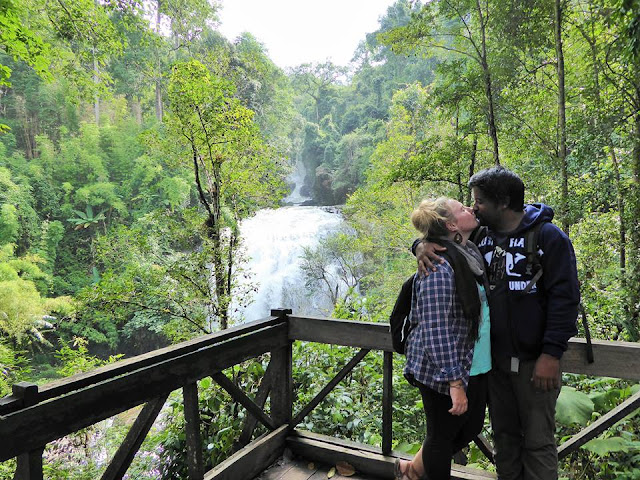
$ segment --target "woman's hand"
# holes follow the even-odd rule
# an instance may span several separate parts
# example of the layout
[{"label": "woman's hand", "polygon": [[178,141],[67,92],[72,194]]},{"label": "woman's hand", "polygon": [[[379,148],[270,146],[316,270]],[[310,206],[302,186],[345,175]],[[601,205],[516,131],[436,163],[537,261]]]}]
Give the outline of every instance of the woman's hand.
[{"label": "woman's hand", "polygon": [[444,261],[442,257],[438,256],[436,252],[446,251],[447,248],[432,242],[420,241],[416,247],[415,252],[418,265],[418,271],[420,274],[428,276],[431,271],[436,271],[437,267],[433,263],[442,264]]},{"label": "woman's hand", "polygon": [[463,386],[461,382],[457,383],[451,384],[449,389],[452,402],[452,408],[448,412],[453,415],[460,415],[464,414],[467,410],[468,406],[468,400]]}]

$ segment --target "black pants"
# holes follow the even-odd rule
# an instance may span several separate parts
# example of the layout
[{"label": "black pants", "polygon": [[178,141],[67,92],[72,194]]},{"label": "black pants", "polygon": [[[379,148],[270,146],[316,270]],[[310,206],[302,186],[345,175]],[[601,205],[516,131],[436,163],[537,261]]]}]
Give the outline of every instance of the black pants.
[{"label": "black pants", "polygon": [[435,391],[423,385],[418,386],[422,396],[427,426],[427,434],[423,446],[422,456],[427,480],[450,480],[451,463],[453,454],[465,447],[481,432],[484,422],[487,399],[487,374],[471,376],[467,390],[468,410],[462,415],[458,416],[452,415],[448,411],[452,406],[451,397]]}]

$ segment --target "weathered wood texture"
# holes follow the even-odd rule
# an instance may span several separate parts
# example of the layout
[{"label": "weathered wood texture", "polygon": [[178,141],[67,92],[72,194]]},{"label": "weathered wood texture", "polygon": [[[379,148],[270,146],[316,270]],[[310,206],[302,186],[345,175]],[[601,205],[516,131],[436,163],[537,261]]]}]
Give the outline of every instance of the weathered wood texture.
[{"label": "weathered wood texture", "polygon": [[[17,459],[17,465],[14,477],[14,480],[43,480],[43,456],[44,448],[40,447],[19,455]],[[12,386],[12,392],[15,397],[20,399],[25,407],[33,406],[37,401],[38,385],[28,382],[20,382]]]},{"label": "weathered wood texture", "polygon": [[332,319],[317,317],[298,317],[289,315],[289,339],[294,340],[300,340],[355,347],[393,352],[388,323],[357,322],[348,320]]},{"label": "weathered wood texture", "polygon": [[44,449],[40,448],[18,456],[17,461],[17,466],[14,477],[14,480],[43,480],[43,455]]},{"label": "weathered wood texture", "polygon": [[[287,439],[287,446],[297,455],[330,464],[334,464],[340,461],[345,461],[353,466],[361,474],[374,476],[374,478],[393,479],[393,469],[396,458],[410,459],[412,457],[398,452],[387,455],[375,452],[370,449],[363,449],[361,445],[355,445],[351,442],[343,441],[332,437],[328,437],[316,434],[312,437],[295,431]],[[496,479],[495,474],[477,469],[469,468],[452,464],[451,479],[478,480]]]},{"label": "weathered wood texture", "polygon": [[392,440],[392,428],[393,386],[392,382],[393,378],[393,354],[390,352],[384,352],[383,365],[383,389],[382,412],[382,452],[386,455],[391,452]]},{"label": "weathered wood texture", "polygon": [[271,363],[273,363],[273,370],[270,407],[271,405],[271,415],[274,425],[279,426],[290,422],[292,414],[293,394],[292,371],[292,346],[290,341],[282,348],[272,350],[271,357]]},{"label": "weathered wood texture", "polygon": [[[19,455],[16,479],[42,479],[42,448],[49,442],[145,402],[152,401],[143,411],[110,467],[116,474],[104,478],[121,478],[140,445],[168,392],[185,387],[185,409],[190,447],[190,478],[202,478],[202,460],[197,458],[199,435],[197,425],[197,380],[211,375],[241,403],[247,408],[252,418],[242,440],[248,442],[257,418],[275,430],[251,443],[205,476],[209,479],[248,479],[257,474],[282,453],[287,433],[352,369],[370,349],[384,350],[383,375],[383,448],[370,447],[319,435],[297,432],[287,440],[292,449],[304,456],[329,463],[345,460],[363,472],[391,479],[395,457],[404,455],[391,451],[392,347],[388,325],[290,315],[290,310],[272,310],[270,317],[110,365],[39,388],[32,384],[16,384],[11,396],[0,399],[0,438],[11,439],[0,443],[0,462]],[[297,340],[326,343],[354,347],[362,349],[292,422],[292,342]],[[593,341],[595,363],[587,362],[585,339],[573,339],[563,359],[563,371],[568,372],[640,380],[640,344],[623,342]],[[251,400],[220,372],[226,368],[271,351],[271,362],[255,400]],[[629,400],[562,445],[560,451],[561,456],[580,446],[638,407],[640,393]],[[477,479],[496,478],[490,474],[455,466],[452,478]],[[271,419],[261,411],[270,393]]]},{"label": "weathered wood texture", "polygon": [[[253,480],[328,480],[329,477],[332,480],[377,480],[381,477],[368,476],[364,477],[358,471],[355,475],[343,476],[337,473],[334,465],[323,464],[319,464],[311,459],[299,458],[285,462],[280,465],[273,465]],[[333,467],[333,476],[327,476]]]},{"label": "weathered wood texture", "polygon": [[[388,324],[361,322],[314,317],[303,317],[289,316],[289,339],[382,350],[389,352],[393,351]],[[640,343],[606,341],[602,340],[593,340],[595,362],[591,364],[587,363],[586,349],[586,340],[579,338],[570,339],[568,351],[563,356],[562,365],[563,371],[567,372],[597,376],[605,376],[640,381]]]},{"label": "weathered wood texture", "polygon": [[286,324],[282,323],[261,329],[240,337],[228,339],[221,343],[206,346],[194,351],[141,368],[125,375],[109,379],[92,386],[15,412],[0,418],[0,438],[12,438],[13,442],[0,443],[0,462],[38,447],[159,396],[233,365],[275,349],[280,349],[288,345]]},{"label": "weathered wood texture", "polygon": [[287,425],[283,425],[274,431],[264,435],[255,440],[246,446],[205,474],[204,480],[230,480],[251,479],[260,473],[273,463],[277,458],[281,456],[284,450],[285,440],[289,430]]},{"label": "weathered wood texture", "polygon": [[[186,354],[193,352],[204,347],[220,343],[282,322],[281,318],[271,316],[266,318],[233,327],[223,331],[203,336],[141,355],[113,363],[88,372],[78,374],[52,382],[40,388],[37,394],[37,402],[41,402],[97,383],[129,372]],[[0,399],[0,415],[5,415],[24,407],[22,399],[12,395]]]},{"label": "weathered wood texture", "polygon": [[187,456],[188,480],[201,480],[204,474],[204,470],[202,452],[202,441],[200,433],[200,421],[197,383],[186,384],[183,388],[183,394]]},{"label": "weathered wood texture", "polygon": [[586,347],[586,340],[581,338],[570,339],[568,351],[562,357],[562,371],[595,376],[603,376],[640,381],[640,343],[597,340],[592,340],[594,355],[594,363],[589,364],[587,360]]}]

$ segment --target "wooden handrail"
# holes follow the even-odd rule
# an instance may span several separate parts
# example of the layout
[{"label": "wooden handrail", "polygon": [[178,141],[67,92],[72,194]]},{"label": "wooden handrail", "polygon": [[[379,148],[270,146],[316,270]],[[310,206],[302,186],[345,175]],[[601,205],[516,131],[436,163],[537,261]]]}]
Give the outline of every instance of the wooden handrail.
[{"label": "wooden handrail", "polygon": [[[359,322],[316,317],[293,316],[289,316],[289,339],[294,340],[299,340],[354,347],[380,350],[388,352],[393,351],[388,324],[381,323]],[[640,381],[640,343],[597,340],[592,340],[595,359],[595,363],[588,363],[586,353],[586,341],[581,338],[574,338],[569,341],[569,347],[562,360],[562,368],[564,372],[598,376],[602,376]]]},{"label": "wooden handrail", "polygon": [[[266,327],[282,322],[282,319],[276,316],[270,316],[265,318],[239,325],[226,330],[203,336],[140,355],[109,364],[90,371],[63,378],[44,385],[37,393],[37,401],[42,402],[55,397],[96,384],[104,380],[128,373],[153,364],[198,350],[205,347],[223,342],[227,340],[251,333]],[[23,402],[20,397],[12,395],[0,399],[0,415],[5,415],[23,407]]]},{"label": "wooden handrail", "polygon": [[28,452],[45,444],[129,409],[140,404],[241,362],[288,344],[286,323],[279,323],[242,336],[204,347],[186,354],[149,365],[126,374],[108,379],[90,386],[14,412],[0,418],[0,438],[11,438],[12,442],[1,442],[0,447],[0,461],[4,461],[24,452]]},{"label": "wooden handrail", "polygon": [[[191,410],[191,423],[197,422],[196,401],[198,380],[210,375],[231,392],[235,399],[247,407],[252,418],[257,418],[275,431],[271,436],[280,446],[284,440],[282,428],[292,429],[292,341],[305,341],[354,347],[362,350],[345,368],[346,372],[361,359],[368,350],[384,351],[383,374],[382,436],[383,444],[381,454],[388,455],[391,449],[392,347],[388,324],[291,315],[289,310],[274,310],[269,317],[102,367],[93,371],[60,380],[44,386],[39,390],[35,385],[23,383],[14,386],[14,395],[0,399],[0,437],[11,441],[0,443],[0,462],[19,455],[22,471],[36,471],[36,478],[40,478],[42,448],[49,442],[145,402],[150,402],[139,422],[139,428],[132,433],[114,469],[113,478],[118,478],[139,445],[167,394],[179,388],[187,388]],[[595,363],[587,362],[585,339],[572,339],[563,358],[563,372],[640,380],[640,343],[593,340]],[[255,399],[251,400],[220,373],[226,368],[271,351],[270,377]],[[586,429],[560,448],[563,455],[576,448],[637,406],[639,400],[637,395],[597,424]],[[321,392],[316,399],[293,420],[295,424],[345,376],[337,375]],[[201,476],[200,459],[195,458],[190,464],[191,476]],[[271,418],[262,411],[266,397],[270,392]],[[189,448],[197,453],[197,442]],[[198,429],[192,426],[191,435]]]}]

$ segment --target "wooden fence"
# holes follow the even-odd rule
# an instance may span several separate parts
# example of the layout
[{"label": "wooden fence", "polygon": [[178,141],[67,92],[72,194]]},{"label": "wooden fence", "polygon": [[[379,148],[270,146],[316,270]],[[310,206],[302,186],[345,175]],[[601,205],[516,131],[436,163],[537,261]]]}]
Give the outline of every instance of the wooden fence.
[{"label": "wooden fence", "polygon": [[[292,315],[289,309],[272,310],[269,317],[108,365],[92,371],[63,379],[41,387],[24,382],[14,385],[13,394],[0,400],[0,461],[18,457],[15,479],[34,480],[43,478],[43,450],[48,443],[139,405],[145,404],[101,478],[118,479],[123,477],[170,393],[178,388],[183,390],[189,479],[251,479],[281,455],[286,445],[296,452],[316,460],[335,462],[337,458],[347,460],[360,471],[392,479],[393,460],[392,403],[393,397],[392,370],[393,354],[388,325]],[[382,448],[377,448],[299,431],[294,429],[371,350],[383,350]],[[199,424],[197,380],[210,376],[250,413],[238,441],[246,446],[209,472],[204,472]],[[293,415],[292,346],[293,341],[306,341],[354,347],[360,349],[355,355],[316,396],[307,406]],[[640,343],[593,341],[596,362],[589,364],[586,359],[586,345],[583,339],[573,339],[563,359],[563,371],[640,381]],[[567,455],[640,407],[640,391],[560,446],[559,456]],[[255,398],[251,399],[224,374],[222,370],[269,352],[270,362]],[[250,443],[257,421],[266,426],[269,432]],[[485,454],[492,456],[490,445],[478,441]],[[268,396],[270,400],[270,414],[263,410]],[[468,472],[457,478],[477,478]]]}]

